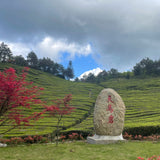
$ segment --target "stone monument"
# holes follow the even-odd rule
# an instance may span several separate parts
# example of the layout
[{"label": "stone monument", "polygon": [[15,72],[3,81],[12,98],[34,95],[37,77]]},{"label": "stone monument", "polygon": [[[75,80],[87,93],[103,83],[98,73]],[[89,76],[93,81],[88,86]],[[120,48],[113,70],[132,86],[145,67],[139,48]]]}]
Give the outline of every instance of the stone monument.
[{"label": "stone monument", "polygon": [[98,96],[95,104],[94,113],[94,123],[95,135],[92,137],[87,137],[87,142],[93,144],[103,144],[114,143],[120,140],[124,140],[122,136],[122,133],[124,124],[125,110],[125,106],[123,101],[119,94],[112,89],[108,88],[109,89],[103,89]]}]

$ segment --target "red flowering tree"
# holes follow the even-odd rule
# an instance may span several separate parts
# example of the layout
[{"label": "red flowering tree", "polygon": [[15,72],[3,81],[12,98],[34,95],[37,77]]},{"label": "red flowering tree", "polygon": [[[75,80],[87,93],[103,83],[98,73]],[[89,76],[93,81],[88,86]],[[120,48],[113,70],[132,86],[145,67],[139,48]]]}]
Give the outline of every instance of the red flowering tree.
[{"label": "red flowering tree", "polygon": [[60,123],[64,115],[69,115],[72,111],[73,113],[74,107],[71,107],[69,104],[72,98],[72,96],[73,95],[69,94],[65,96],[64,99],[60,99],[56,101],[52,101],[54,102],[54,105],[49,106],[45,106],[45,112],[49,112],[49,115],[52,117],[56,117],[57,119],[56,134],[56,146],[58,145],[58,141],[59,133],[60,129],[59,128]]},{"label": "red flowering tree", "polygon": [[12,127],[1,133],[0,134],[4,134],[14,128],[20,126],[25,126],[29,125],[34,121],[39,119],[40,117],[45,111],[44,111],[37,113],[33,113],[30,115],[24,115],[24,110],[31,109],[31,106],[35,104],[43,105],[43,102],[39,99],[37,99],[40,93],[41,92],[39,91],[44,89],[33,85],[32,82],[27,82],[26,79],[27,72],[29,68],[25,68],[22,72],[22,74],[18,76],[13,68],[9,68],[0,73],[0,126],[11,124]]}]

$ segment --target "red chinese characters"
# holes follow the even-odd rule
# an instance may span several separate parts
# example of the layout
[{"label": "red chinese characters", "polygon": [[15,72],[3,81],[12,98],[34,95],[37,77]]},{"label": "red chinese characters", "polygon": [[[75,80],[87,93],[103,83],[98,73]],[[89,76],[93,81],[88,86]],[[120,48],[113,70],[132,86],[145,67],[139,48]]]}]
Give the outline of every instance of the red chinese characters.
[{"label": "red chinese characters", "polygon": [[[111,114],[113,112],[112,103],[114,103],[111,98],[111,95],[108,95],[108,106],[107,111],[110,111]],[[112,114],[111,116],[110,114],[108,123],[112,123],[111,124],[113,123],[113,118],[114,118]]]},{"label": "red chinese characters", "polygon": [[112,105],[110,104],[109,103],[107,111],[110,111],[111,114],[113,111]]},{"label": "red chinese characters", "polygon": [[114,118],[111,114],[109,117],[109,122],[107,123],[113,123],[113,118]]},{"label": "red chinese characters", "polygon": [[108,102],[114,103],[111,98],[111,95],[109,95],[108,98]]}]

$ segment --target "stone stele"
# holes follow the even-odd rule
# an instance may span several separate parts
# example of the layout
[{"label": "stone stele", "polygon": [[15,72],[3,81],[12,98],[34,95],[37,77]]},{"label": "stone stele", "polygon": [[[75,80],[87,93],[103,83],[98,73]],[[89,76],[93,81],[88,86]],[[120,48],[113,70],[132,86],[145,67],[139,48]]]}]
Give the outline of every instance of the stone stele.
[{"label": "stone stele", "polygon": [[95,135],[92,137],[87,137],[87,142],[93,144],[103,144],[114,143],[120,140],[124,140],[122,136],[122,134],[124,123],[125,111],[125,107],[124,103],[122,99],[118,93],[112,89],[108,88],[109,89],[103,89],[98,96],[95,104],[94,113],[94,123]]}]

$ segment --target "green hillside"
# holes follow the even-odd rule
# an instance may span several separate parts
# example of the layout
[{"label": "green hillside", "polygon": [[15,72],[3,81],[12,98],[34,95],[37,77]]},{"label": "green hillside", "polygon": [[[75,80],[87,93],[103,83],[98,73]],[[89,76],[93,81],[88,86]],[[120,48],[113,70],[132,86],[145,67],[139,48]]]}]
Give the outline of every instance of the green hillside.
[{"label": "green hillside", "polygon": [[[149,131],[151,133],[159,133],[160,131],[159,127],[160,125],[160,78],[158,77],[156,78],[136,79],[112,79],[106,82],[101,83],[100,85],[104,88],[112,88],[118,92],[121,96],[124,102],[126,107],[125,122],[125,130],[132,129],[132,131],[139,133],[139,131],[137,132],[136,130],[144,130],[140,133],[145,133]],[[90,127],[93,127],[93,112],[87,119],[80,124],[77,125],[72,128],[72,130],[79,130],[77,129],[87,130],[89,126]]]},{"label": "green hillside", "polygon": [[[67,94],[72,94],[72,100],[71,105],[76,108],[74,112],[70,115],[69,116],[65,116],[60,125],[64,129],[70,128],[69,127],[81,122],[93,111],[95,100],[102,87],[93,84],[81,83],[73,82],[62,79],[54,76],[48,73],[42,72],[38,70],[30,69],[27,78],[28,81],[33,81],[35,85],[45,88],[44,89],[43,93],[40,98],[45,101],[49,104],[51,104],[51,101],[59,98],[63,98]],[[5,136],[17,136],[28,135],[47,134],[52,132],[55,127],[57,122],[55,118],[49,118],[48,115],[44,115],[45,118],[41,119],[35,123],[33,127],[28,127],[25,129],[17,129],[13,130]],[[17,72],[19,72],[24,68],[15,65],[7,64],[0,64],[0,70],[11,67],[15,68]],[[31,106],[34,110],[34,112],[37,112],[43,108],[40,106]],[[0,128],[0,133],[9,127],[5,126]]]},{"label": "green hillside", "polygon": [[[121,96],[126,106],[125,127],[126,128],[144,127],[151,126],[160,126],[160,78],[132,79],[114,79],[104,82],[99,85],[89,83],[75,82],[68,81],[38,70],[30,69],[27,79],[34,82],[34,84],[44,88],[43,94],[41,95],[41,99],[47,101],[48,104],[51,104],[51,100],[55,100],[59,98],[63,98],[67,94],[72,94],[73,97],[72,102],[72,106],[76,108],[75,112],[68,116],[65,116],[61,124],[62,131],[74,131],[93,132],[93,111],[94,105],[96,98],[100,91],[104,88],[112,88],[116,90]],[[28,135],[47,134],[52,132],[56,125],[56,118],[49,118],[47,114],[44,117],[44,118],[34,124],[34,126],[23,129],[15,129],[10,132],[5,136],[19,136]],[[9,64],[0,64],[0,71],[7,67],[11,67],[15,68],[18,72],[22,70],[21,67]],[[39,111],[43,107],[39,106],[33,106],[34,112]],[[0,133],[9,127],[5,126],[0,128]]]}]

